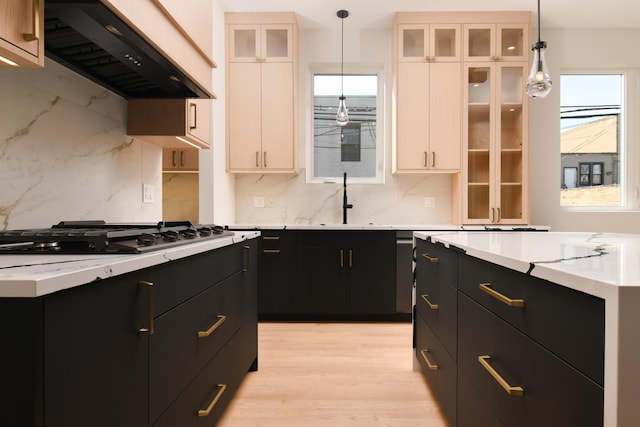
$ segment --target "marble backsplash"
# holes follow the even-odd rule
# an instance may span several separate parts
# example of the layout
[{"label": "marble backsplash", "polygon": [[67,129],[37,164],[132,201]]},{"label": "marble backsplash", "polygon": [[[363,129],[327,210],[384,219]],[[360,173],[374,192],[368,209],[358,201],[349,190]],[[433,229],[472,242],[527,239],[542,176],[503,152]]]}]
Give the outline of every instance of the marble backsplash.
[{"label": "marble backsplash", "polygon": [[[236,224],[259,225],[342,223],[343,183],[317,184],[306,184],[304,170],[298,175],[237,175],[235,182],[235,198]],[[439,174],[427,175],[393,175],[387,170],[384,184],[348,184],[347,188],[348,202],[354,206],[348,210],[348,224],[451,224],[451,176]],[[435,207],[425,207],[425,197],[435,197]],[[264,207],[254,207],[255,197],[264,199]]]},{"label": "marble backsplash", "polygon": [[[156,222],[162,218],[162,193],[161,148],[135,140],[125,134],[126,112],[126,100],[48,59],[43,69],[0,69],[0,184],[0,229],[47,227],[61,220],[80,220],[103,219],[109,222]],[[142,203],[142,183],[155,185],[155,203]]]}]

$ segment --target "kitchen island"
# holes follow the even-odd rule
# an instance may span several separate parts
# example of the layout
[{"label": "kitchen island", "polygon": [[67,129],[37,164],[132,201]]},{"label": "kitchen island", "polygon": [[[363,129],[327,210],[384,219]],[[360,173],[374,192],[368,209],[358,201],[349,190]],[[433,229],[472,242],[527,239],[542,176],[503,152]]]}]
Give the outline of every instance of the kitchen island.
[{"label": "kitchen island", "polygon": [[4,255],[0,257],[0,335],[3,345],[0,361],[5,370],[0,398],[0,425],[41,426],[157,426],[196,425],[201,421],[214,425],[248,371],[257,369],[257,239],[259,232],[251,231],[140,254],[120,255]]},{"label": "kitchen island", "polygon": [[[417,250],[416,312],[413,319],[416,336],[416,362],[422,369],[452,425],[603,425],[607,427],[635,426],[640,418],[640,408],[635,397],[640,380],[637,362],[640,358],[640,315],[637,308],[640,303],[640,236],[624,234],[574,233],[525,233],[503,232],[473,233],[419,232],[414,234]],[[446,374],[449,380],[446,387],[441,379]]]}]

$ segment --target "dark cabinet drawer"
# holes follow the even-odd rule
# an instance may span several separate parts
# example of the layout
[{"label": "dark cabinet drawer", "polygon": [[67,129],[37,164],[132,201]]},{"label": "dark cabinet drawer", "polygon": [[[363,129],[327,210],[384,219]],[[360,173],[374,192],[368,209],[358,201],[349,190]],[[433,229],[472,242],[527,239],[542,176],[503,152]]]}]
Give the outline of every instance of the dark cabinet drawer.
[{"label": "dark cabinet drawer", "polygon": [[439,284],[445,284],[453,287],[457,287],[458,275],[458,267],[457,254],[455,251],[448,249],[441,245],[425,241],[426,240],[416,239],[416,277],[417,281],[432,282]]},{"label": "dark cabinet drawer", "polygon": [[296,243],[296,231],[280,230],[261,230],[260,244],[262,248],[266,248],[286,246],[294,246]]},{"label": "dark cabinet drawer", "polygon": [[153,422],[191,380],[216,354],[242,325],[243,286],[241,273],[238,273],[167,313],[155,320],[155,331],[150,340],[149,372],[150,398],[150,418]]},{"label": "dark cabinet drawer", "polygon": [[414,321],[416,345],[416,357],[419,362],[423,372],[446,418],[451,426],[456,426],[456,386],[457,366],[455,361],[440,342],[420,314],[416,314]]},{"label": "dark cabinet drawer", "polygon": [[483,399],[477,391],[471,384],[466,377],[464,373],[459,372],[457,377],[458,383],[457,418],[457,427],[504,427],[494,412]]},{"label": "dark cabinet drawer", "polygon": [[[537,278],[465,255],[460,255],[459,260],[460,266],[459,289],[497,315],[587,375],[599,384],[604,386],[604,300]],[[509,300],[516,301],[509,306]]]},{"label": "dark cabinet drawer", "polygon": [[[474,301],[459,292],[459,343],[458,363],[460,374],[464,374],[504,425],[512,427],[523,426],[565,427],[570,426],[594,427],[603,425],[603,388],[593,381]],[[523,388],[522,394],[518,395],[517,390],[505,391],[507,386]],[[484,364],[479,361],[482,357]]]},{"label": "dark cabinet drawer", "polygon": [[457,356],[457,290],[447,285],[439,285],[429,281],[425,283],[419,281],[416,292],[416,309],[418,313],[425,321],[445,347],[451,356],[455,360]]}]

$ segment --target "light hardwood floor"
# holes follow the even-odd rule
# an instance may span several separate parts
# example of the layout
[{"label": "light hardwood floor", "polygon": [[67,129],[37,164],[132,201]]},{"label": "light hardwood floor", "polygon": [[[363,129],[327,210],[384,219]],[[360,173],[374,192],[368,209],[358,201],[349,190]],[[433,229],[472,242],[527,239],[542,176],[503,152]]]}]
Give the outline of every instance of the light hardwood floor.
[{"label": "light hardwood floor", "polygon": [[259,323],[259,371],[249,373],[218,426],[223,427],[251,426],[270,427],[294,426],[298,427],[385,426],[414,426],[447,427],[421,373],[413,371],[412,350],[412,327],[410,323],[269,323]]}]

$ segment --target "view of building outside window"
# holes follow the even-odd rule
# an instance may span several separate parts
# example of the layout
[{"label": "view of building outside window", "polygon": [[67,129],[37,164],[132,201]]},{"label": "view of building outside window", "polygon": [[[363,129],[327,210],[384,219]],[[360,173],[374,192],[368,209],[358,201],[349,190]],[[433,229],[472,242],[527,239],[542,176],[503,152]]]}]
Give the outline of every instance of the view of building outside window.
[{"label": "view of building outside window", "polygon": [[376,178],[378,173],[377,160],[377,75],[344,75],[344,92],[350,122],[344,126],[339,126],[335,120],[342,85],[340,75],[315,74],[314,78],[313,151],[313,178],[321,179],[342,178],[344,171],[351,178]]},{"label": "view of building outside window", "polygon": [[561,206],[606,207],[621,206],[623,185],[621,171],[623,160],[622,114],[623,96],[623,76],[619,74],[566,74],[560,76],[561,158]]}]

